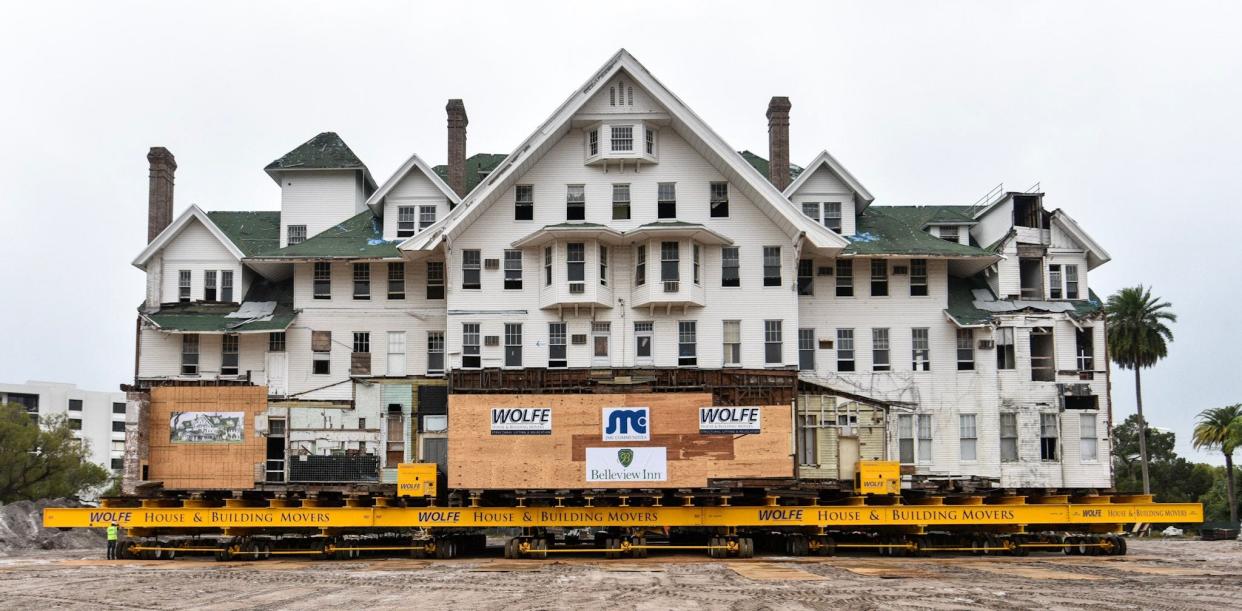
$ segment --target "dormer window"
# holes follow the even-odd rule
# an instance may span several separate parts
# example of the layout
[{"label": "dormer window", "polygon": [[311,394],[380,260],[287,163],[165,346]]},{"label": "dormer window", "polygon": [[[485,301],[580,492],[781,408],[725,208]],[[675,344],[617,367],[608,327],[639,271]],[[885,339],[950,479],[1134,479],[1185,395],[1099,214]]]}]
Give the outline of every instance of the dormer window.
[{"label": "dormer window", "polygon": [[633,151],[633,126],[612,126],[610,130],[611,134],[611,151],[616,152]]},{"label": "dormer window", "polygon": [[956,243],[959,242],[959,226],[941,226],[939,229],[939,233],[941,238],[947,241]]}]

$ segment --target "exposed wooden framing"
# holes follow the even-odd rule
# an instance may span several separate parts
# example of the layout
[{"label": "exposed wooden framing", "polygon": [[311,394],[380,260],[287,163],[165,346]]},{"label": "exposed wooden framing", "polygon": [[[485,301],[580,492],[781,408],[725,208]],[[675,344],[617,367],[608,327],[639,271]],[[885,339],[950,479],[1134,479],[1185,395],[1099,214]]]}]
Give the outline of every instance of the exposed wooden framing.
[{"label": "exposed wooden framing", "polygon": [[556,369],[529,368],[520,370],[493,369],[449,371],[450,392],[456,394],[587,393],[646,392],[711,392],[716,405],[762,405],[785,404],[792,402],[796,393],[797,371],[781,369],[759,369],[603,368]]}]

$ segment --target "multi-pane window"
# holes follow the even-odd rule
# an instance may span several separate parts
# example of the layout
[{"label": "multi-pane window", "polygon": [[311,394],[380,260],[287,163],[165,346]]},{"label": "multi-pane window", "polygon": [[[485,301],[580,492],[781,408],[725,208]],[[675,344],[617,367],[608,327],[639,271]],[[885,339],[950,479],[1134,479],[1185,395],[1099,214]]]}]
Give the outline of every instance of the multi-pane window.
[{"label": "multi-pane window", "polygon": [[817,458],[819,423],[817,414],[798,414],[799,424],[798,428],[799,434],[797,451],[799,464],[811,466],[818,464]]},{"label": "multi-pane window", "polygon": [[633,151],[633,126],[611,126],[610,130],[611,144],[611,151],[616,152]]},{"label": "multi-pane window", "polygon": [[838,233],[842,232],[842,214],[840,202],[824,202],[823,207],[823,224],[829,229]]},{"label": "multi-pane window", "polygon": [[873,354],[872,358],[874,371],[891,371],[890,346],[889,328],[872,328]]},{"label": "multi-pane window", "polygon": [[721,252],[722,261],[721,278],[721,283],[722,287],[740,287],[740,274],[739,251],[739,247],[722,247]]},{"label": "multi-pane window", "polygon": [[553,279],[553,246],[546,246],[544,249],[544,268],[545,286],[551,286]]},{"label": "multi-pane window", "polygon": [[462,251],[462,289],[481,289],[481,251],[476,249],[467,249]]},{"label": "multi-pane window", "polygon": [[398,206],[397,237],[410,237],[416,234],[417,222],[416,218],[417,210],[417,206]]},{"label": "multi-pane window", "polygon": [[655,131],[649,128],[645,128],[645,152],[649,155],[654,155],[655,143]]},{"label": "multi-pane window", "polygon": [[926,259],[912,259],[910,262],[910,296],[928,296],[928,272]]},{"label": "multi-pane window", "polygon": [[693,366],[697,365],[697,330],[695,321],[679,321],[678,326],[678,366]]},{"label": "multi-pane window", "polygon": [[233,302],[233,270],[222,270],[220,273],[221,278],[220,301],[225,302]]},{"label": "multi-pane window", "polygon": [[814,329],[806,328],[799,328],[798,332],[799,370],[814,371],[815,367],[815,333]]},{"label": "multi-pane window", "polygon": [[270,332],[268,338],[268,352],[285,352],[287,343],[286,334],[285,332]]},{"label": "multi-pane window", "polygon": [[1048,269],[1049,299],[1059,299],[1063,298],[1062,276],[1061,265],[1057,264],[1049,264]]},{"label": "multi-pane window", "polygon": [[763,266],[764,286],[781,286],[781,247],[777,246],[765,246],[763,249]]},{"label": "multi-pane window", "polygon": [[206,270],[204,273],[204,301],[217,301],[217,272],[214,270]]},{"label": "multi-pane window", "polygon": [[585,292],[585,243],[567,243],[567,277],[569,285],[569,292],[572,294],[581,294]]},{"label": "multi-pane window", "polygon": [[518,250],[504,250],[504,289],[522,289],[522,252]]},{"label": "multi-pane window", "polygon": [[432,375],[444,373],[444,333],[439,331],[429,331],[427,336],[428,340],[427,351],[428,349],[428,359],[427,372]]},{"label": "multi-pane window", "polygon": [[304,242],[307,237],[307,227],[304,225],[287,225],[287,245],[291,246]]},{"label": "multi-pane window", "polygon": [[610,353],[609,351],[610,333],[610,322],[606,321],[592,323],[593,359],[596,363],[603,364],[608,362]]},{"label": "multi-pane window", "polygon": [[922,464],[930,463],[932,459],[932,416],[929,414],[921,414],[917,416],[917,433],[918,439],[917,446],[918,462]]},{"label": "multi-pane window", "polygon": [[836,342],[835,342],[837,361],[837,370],[840,372],[850,372],[855,371],[855,356],[854,333],[854,329],[836,329]]},{"label": "multi-pane window", "polygon": [[853,259],[838,259],[835,266],[836,286],[836,296],[841,297],[850,297],[854,295],[853,286]]},{"label": "multi-pane window", "polygon": [[914,464],[915,460],[914,415],[904,414],[898,416],[899,460],[901,464]]},{"label": "multi-pane window", "polygon": [[914,328],[912,331],[912,363],[913,371],[928,371],[930,364],[929,329],[925,328]]},{"label": "multi-pane window", "polygon": [[729,366],[739,366],[741,363],[741,322],[737,320],[727,320],[723,322],[723,339],[724,365]]},{"label": "multi-pane window", "polygon": [[800,259],[798,263],[797,282],[797,291],[798,295],[814,295],[814,267],[813,260],[809,259]]},{"label": "multi-pane window", "polygon": [[783,365],[782,325],[782,320],[764,320],[765,338],[765,363],[769,365]]},{"label": "multi-pane window", "polygon": [[1041,460],[1048,461],[1054,461],[1058,459],[1057,449],[1058,435],[1058,415],[1054,413],[1040,413],[1040,446]]},{"label": "multi-pane window", "polygon": [[522,323],[505,323],[504,328],[505,351],[504,358],[504,363],[506,367],[521,367],[522,363]]},{"label": "multi-pane window", "polygon": [[328,262],[315,262],[313,269],[313,299],[331,299],[331,264]]},{"label": "multi-pane window", "polygon": [[367,263],[355,263],[353,266],[353,298],[356,300],[369,300],[370,296],[370,265]]},{"label": "multi-pane window", "polygon": [[1003,370],[1011,370],[1016,368],[1016,361],[1014,331],[1014,327],[1001,327],[996,329],[995,339],[997,360],[997,368]]},{"label": "multi-pane window", "polygon": [[692,245],[692,282],[696,285],[701,285],[701,274],[700,270],[701,260],[701,246],[697,243]]},{"label": "multi-pane window", "polygon": [[612,185],[612,220],[627,220],[631,218],[630,197],[630,186],[628,183]]},{"label": "multi-pane window", "polygon": [[179,270],[178,275],[178,297],[180,302],[189,302],[191,299],[191,270]]},{"label": "multi-pane window", "polygon": [[1091,326],[1076,331],[1076,361],[1078,370],[1090,372],[1094,370],[1094,330]]},{"label": "multi-pane window", "polygon": [[957,243],[959,240],[959,226],[939,226],[939,236],[944,240]]},{"label": "multi-pane window", "polygon": [[727,182],[712,182],[710,185],[710,217],[717,218],[724,218],[729,216],[729,191]]},{"label": "multi-pane window", "polygon": [[1000,413],[1000,453],[1002,462],[1016,462],[1018,459],[1018,438],[1017,417],[1017,413]]},{"label": "multi-pane window", "polygon": [[578,221],[585,220],[585,186],[580,184],[575,185],[568,185],[566,195],[566,219],[570,221]]},{"label": "multi-pane window", "polygon": [[430,300],[444,299],[445,295],[445,264],[441,261],[428,261],[426,267],[426,298]]},{"label": "multi-pane window", "polygon": [[647,250],[645,245],[639,245],[636,250],[635,279],[635,286],[641,286],[645,285],[646,279],[646,254]]},{"label": "multi-pane window", "polygon": [[515,220],[533,220],[534,205],[533,196],[533,185],[517,185],[515,191],[515,201],[514,216]]},{"label": "multi-pane window", "polygon": [[973,329],[956,329],[956,336],[957,370],[962,371],[974,370],[974,354]]},{"label": "multi-pane window", "polygon": [[599,270],[599,280],[601,285],[607,286],[608,282],[608,248],[602,244],[598,246]]},{"label": "multi-pane window", "polygon": [[976,416],[973,414],[959,414],[959,457],[961,461],[973,461],[977,460],[977,437]]},{"label": "multi-pane window", "polygon": [[647,321],[634,321],[635,345],[635,356],[637,361],[649,363],[653,357],[653,341],[654,327],[653,322]]},{"label": "multi-pane window", "polygon": [[1079,290],[1078,265],[1067,265],[1064,267],[1065,279],[1065,299],[1080,299]]},{"label": "multi-pane window", "polygon": [[480,326],[479,323],[463,323],[462,340],[462,367],[466,369],[476,369],[481,368]]},{"label": "multi-pane window", "polygon": [[370,354],[370,332],[353,332],[353,352],[355,353]]},{"label": "multi-pane window", "polygon": [[227,334],[222,337],[222,350],[221,375],[226,376],[234,376],[238,375],[239,369],[239,336],[236,334]]},{"label": "multi-pane window", "polygon": [[436,223],[436,207],[432,205],[425,205],[419,207],[419,218],[418,225],[419,231],[425,230]]},{"label": "multi-pane window", "polygon": [[803,202],[801,205],[803,214],[814,220],[818,224],[820,221],[820,206],[819,202]]},{"label": "multi-pane window", "polygon": [[679,280],[679,243],[675,241],[661,242],[661,279],[665,284],[665,290],[675,292],[679,288],[674,284],[670,287],[669,283],[675,283]]},{"label": "multi-pane window", "polygon": [[589,155],[592,156],[598,155],[599,151],[599,134],[598,130],[591,130],[588,135],[588,145]]},{"label": "multi-pane window", "polygon": [[871,296],[888,296],[888,264],[887,260],[881,259],[871,259]]},{"label": "multi-pane window", "polygon": [[1080,461],[1085,462],[1093,462],[1098,460],[1097,418],[1095,413],[1083,413],[1078,415],[1080,416]]},{"label": "multi-pane window", "polygon": [[331,336],[331,331],[312,331],[312,373],[316,375],[330,375],[330,362],[332,341]]},{"label": "multi-pane window", "polygon": [[676,218],[676,183],[659,183],[657,197],[657,218]]},{"label": "multi-pane window", "polygon": [[181,375],[190,376],[195,376],[199,374],[199,336],[194,334],[183,334],[182,339],[181,362]]},{"label": "multi-pane window", "polygon": [[388,277],[387,298],[393,300],[405,299],[405,262],[390,262],[387,269],[388,273]]},{"label": "multi-pane window", "polygon": [[549,324],[549,345],[548,368],[563,368],[567,367],[567,324],[564,322],[553,322]]}]

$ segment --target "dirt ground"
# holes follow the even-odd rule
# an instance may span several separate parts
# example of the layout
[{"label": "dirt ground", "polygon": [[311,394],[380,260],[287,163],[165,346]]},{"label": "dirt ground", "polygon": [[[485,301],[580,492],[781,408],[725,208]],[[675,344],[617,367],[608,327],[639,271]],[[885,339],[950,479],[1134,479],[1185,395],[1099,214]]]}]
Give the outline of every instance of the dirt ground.
[{"label": "dirt ground", "polygon": [[1044,554],[1024,558],[949,556],[926,558],[881,558],[874,556],[815,558],[772,557],[722,561],[687,555],[611,561],[590,557],[514,561],[493,557],[453,560],[382,559],[347,561],[272,560],[259,562],[222,562],[188,558],[171,561],[104,561],[103,550],[35,551],[0,558],[0,609],[295,609],[441,607],[518,610],[529,609],[631,607],[645,609],[821,609],[825,608],[886,609],[905,607],[941,609],[992,608],[1043,609],[1242,609],[1242,542],[1154,541],[1131,541],[1128,557],[1085,557]]}]

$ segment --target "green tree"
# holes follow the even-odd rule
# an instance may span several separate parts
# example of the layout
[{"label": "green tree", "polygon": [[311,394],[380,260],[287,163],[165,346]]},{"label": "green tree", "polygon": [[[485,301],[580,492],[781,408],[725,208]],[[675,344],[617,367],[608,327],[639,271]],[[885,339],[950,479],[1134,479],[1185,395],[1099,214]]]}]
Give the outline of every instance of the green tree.
[{"label": "green tree", "polygon": [[1242,444],[1242,403],[1229,406],[1209,409],[1199,412],[1197,423],[1193,433],[1193,444],[1195,448],[1219,449],[1225,457],[1225,472],[1224,476],[1230,523],[1238,523],[1237,502],[1234,485],[1234,473],[1232,456],[1235,448]]},{"label": "green tree", "polygon": [[[1212,466],[1191,462],[1175,454],[1175,433],[1146,428],[1146,445],[1150,461],[1149,469],[1151,490],[1158,502],[1196,502],[1202,494],[1210,490],[1217,476]],[[1113,429],[1114,446],[1113,451],[1115,489],[1122,493],[1140,493],[1143,489],[1138,437],[1138,415],[1132,415]]]},{"label": "green tree", "polygon": [[22,406],[14,404],[0,405],[0,504],[21,500],[74,496],[85,490],[105,483],[110,476],[105,469],[89,461],[89,450],[83,442],[75,438],[66,418],[62,416],[47,418],[41,423],[30,416]]},{"label": "green tree", "polygon": [[1143,414],[1141,382],[1141,370],[1152,366],[1167,355],[1167,344],[1173,342],[1173,334],[1166,324],[1176,322],[1177,316],[1169,310],[1172,305],[1152,296],[1150,289],[1140,286],[1125,288],[1110,296],[1105,306],[1107,329],[1107,345],[1110,356],[1122,369],[1133,369],[1135,373],[1136,400],[1139,431],[1139,454],[1144,494],[1150,494],[1150,480],[1145,431],[1147,427]]}]

